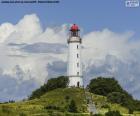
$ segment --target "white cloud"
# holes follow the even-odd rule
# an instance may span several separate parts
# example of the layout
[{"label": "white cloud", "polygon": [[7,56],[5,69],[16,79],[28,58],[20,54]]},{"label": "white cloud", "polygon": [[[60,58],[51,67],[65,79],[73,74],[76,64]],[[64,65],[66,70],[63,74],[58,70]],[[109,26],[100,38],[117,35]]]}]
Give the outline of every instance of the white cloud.
[{"label": "white cloud", "polygon": [[10,36],[11,33],[14,32],[15,29],[13,25],[9,23],[3,23],[5,24],[1,24],[0,27],[0,43],[4,42],[7,38],[9,36]]},{"label": "white cloud", "polygon": [[[8,86],[5,84],[1,84],[0,90],[3,91],[0,95],[0,100],[17,99],[21,99],[28,95],[34,89],[45,82],[51,76],[61,75],[59,73],[63,73],[62,75],[66,73],[67,49],[66,45],[68,37],[68,25],[66,24],[56,27],[47,27],[43,32],[39,19],[34,13],[30,15],[25,15],[18,23],[14,25],[10,23],[4,23],[0,25],[0,55],[1,53],[0,62],[0,81],[4,83],[7,82]],[[103,29],[102,31],[94,31],[87,34],[83,36],[83,46],[82,57],[84,65],[84,76],[87,83],[91,78],[95,78],[97,76],[115,76],[119,81],[123,87],[133,94],[136,98],[140,98],[139,92],[140,88],[139,84],[140,80],[138,77],[139,76],[140,64],[139,60],[140,58],[140,42],[131,40],[133,36],[134,32],[117,33],[107,29]],[[11,88],[11,87],[14,82],[15,87]],[[57,68],[60,67],[60,69]],[[23,90],[26,89],[26,91]],[[13,92],[13,94],[10,93]]]},{"label": "white cloud", "polygon": [[56,43],[65,44],[67,41],[66,37],[67,38],[68,38],[67,35],[67,25],[65,24],[59,27],[49,28],[51,27],[45,28],[47,29],[43,32],[45,33],[43,33],[39,36],[40,37],[36,39],[36,42],[43,42],[52,43]]},{"label": "white cloud", "polygon": [[[30,14],[32,15],[25,15],[18,23],[14,25],[10,23],[4,23],[0,25],[0,55],[1,53],[0,62],[0,69],[2,69],[1,75],[0,76],[0,80],[4,80],[6,74],[6,77],[8,77],[9,81],[6,82],[8,83],[12,82],[9,80],[11,80],[15,81],[16,87],[11,90],[8,86],[5,90],[4,88],[5,84],[2,84],[4,93],[0,93],[4,96],[1,100],[7,100],[13,96],[16,97],[12,99],[21,99],[29,94],[29,92],[26,88],[27,93],[26,91],[22,96],[18,94],[17,93],[22,90],[20,90],[21,86],[25,86],[22,84],[29,81],[31,85],[31,80],[33,79],[36,86],[34,88],[34,86],[28,89],[32,91],[36,87],[42,84],[46,81],[48,77],[47,64],[50,64],[54,62],[54,61],[61,60],[61,59],[66,61],[66,54],[63,58],[66,47],[67,46],[62,43],[66,43],[67,40],[65,39],[67,34],[66,31],[67,25],[65,24],[59,27],[47,28],[43,32],[39,19],[35,14]],[[32,52],[27,52],[29,51],[27,47],[32,47],[30,48],[35,50],[29,50]],[[11,91],[16,91],[16,94],[15,92],[10,96]],[[49,43],[52,48],[48,48]],[[45,47],[45,45],[48,45],[48,46]],[[27,48],[26,50],[25,52],[25,48]],[[55,53],[58,52],[57,54]]]},{"label": "white cloud", "polygon": [[7,31],[9,31],[9,33],[10,33],[8,38],[5,39],[7,39],[6,42],[7,43],[13,42],[14,43],[22,43],[31,42],[39,36],[42,32],[42,30],[39,19],[35,14],[31,14],[33,15],[25,15],[17,24],[13,26],[14,30],[13,30],[11,34],[10,32],[10,24],[6,26],[8,27],[6,28],[9,28],[9,30],[4,29]]},{"label": "white cloud", "polygon": [[134,95],[135,98],[140,98],[138,94],[140,89],[139,83],[140,81],[139,77],[140,73],[139,74],[140,67],[140,63],[139,61],[140,57],[140,53],[138,52],[140,49],[140,41],[134,41],[130,39],[132,38],[134,33],[132,32],[123,33],[119,34],[111,31],[107,29],[105,29],[101,31],[95,31],[83,36],[83,43],[85,48],[83,51],[83,55],[84,63],[86,66],[85,71],[85,80],[89,81],[89,79],[99,76],[112,76],[116,78],[121,84],[124,88]]},{"label": "white cloud", "polygon": [[[111,30],[105,29],[101,31],[98,31],[92,32],[88,34],[83,37],[84,38],[83,43],[86,49],[89,50],[90,53],[88,54],[92,57],[89,58],[93,58],[93,56],[95,56],[94,58],[98,57],[97,58],[101,57],[102,58],[106,56],[106,54],[110,54],[122,59],[128,55],[132,45],[131,44],[130,42],[129,44],[129,39],[132,35],[133,33],[131,32],[119,34],[109,31]],[[84,58],[86,58],[85,56]]]}]

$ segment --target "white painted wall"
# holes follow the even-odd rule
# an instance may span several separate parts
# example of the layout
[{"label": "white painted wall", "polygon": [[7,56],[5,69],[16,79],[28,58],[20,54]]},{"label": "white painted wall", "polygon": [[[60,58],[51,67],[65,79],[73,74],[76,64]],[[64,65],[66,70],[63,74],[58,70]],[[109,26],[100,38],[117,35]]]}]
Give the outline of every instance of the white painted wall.
[{"label": "white painted wall", "polygon": [[[82,86],[83,86],[82,74],[82,70],[81,57],[81,48],[80,37],[72,37],[71,36],[70,41],[76,41],[77,39],[77,42],[70,42],[68,45],[68,51],[69,49],[68,54],[68,61],[67,74],[69,77],[69,82],[70,80],[69,85],[70,86],[77,86],[77,82],[79,82],[79,85]],[[79,66],[77,66],[77,63],[79,63]],[[78,58],[77,56],[78,53]],[[78,49],[77,47],[78,45]],[[78,73],[79,71],[79,75]]]}]

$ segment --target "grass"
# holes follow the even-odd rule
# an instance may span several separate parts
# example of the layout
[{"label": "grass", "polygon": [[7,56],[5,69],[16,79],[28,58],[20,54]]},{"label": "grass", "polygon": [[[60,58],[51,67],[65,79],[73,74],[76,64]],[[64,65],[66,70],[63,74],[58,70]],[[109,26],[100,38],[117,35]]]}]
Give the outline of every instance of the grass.
[{"label": "grass", "polygon": [[109,102],[108,102],[106,97],[94,94],[92,94],[92,97],[97,109],[99,113],[104,114],[107,112],[109,111],[107,110],[113,110],[113,111],[117,109],[119,111],[120,111],[121,114],[128,114],[128,109],[124,107],[121,106],[121,105],[113,103],[113,104]]},{"label": "grass", "polygon": [[[67,112],[68,106],[70,102],[72,99],[76,102],[78,111],[78,113],[81,113],[81,115],[85,115],[85,116],[87,115],[82,113],[87,113],[87,109],[86,102],[84,98],[84,94],[82,89],[74,88],[66,88],[64,89],[57,89],[49,92],[37,99],[29,100],[22,102],[10,103],[4,104],[0,104],[0,115],[4,116],[4,115],[8,116],[6,115],[14,116],[19,115],[23,116],[30,115],[46,115],[50,116],[51,114],[60,116],[64,114],[69,116],[73,114]],[[74,114],[72,115],[76,115],[78,114]]]},{"label": "grass", "polygon": [[[0,116],[89,116],[89,114],[87,110],[87,107],[84,93],[83,89],[77,88],[66,88],[64,89],[57,89],[49,92],[37,99],[30,100],[17,102],[15,103],[10,103],[0,104]],[[99,113],[104,114],[109,110],[118,110],[122,113],[120,114],[128,115],[128,109],[125,108],[117,104],[112,104],[107,101],[106,97],[101,96],[94,94],[92,94],[93,101],[95,102],[97,109]],[[68,112],[68,106],[70,102],[72,99],[76,102],[78,113],[72,113]],[[140,112],[136,111],[135,111],[133,116],[140,116]]]}]

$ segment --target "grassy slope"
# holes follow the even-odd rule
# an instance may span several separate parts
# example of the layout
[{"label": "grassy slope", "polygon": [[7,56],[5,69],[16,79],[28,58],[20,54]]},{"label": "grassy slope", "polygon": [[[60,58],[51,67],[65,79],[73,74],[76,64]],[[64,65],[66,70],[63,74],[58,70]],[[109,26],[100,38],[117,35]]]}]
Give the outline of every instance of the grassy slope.
[{"label": "grassy slope", "polygon": [[100,114],[104,114],[110,110],[115,111],[116,110],[120,111],[121,114],[125,116],[140,116],[140,112],[138,111],[134,111],[134,114],[131,114],[131,115],[127,113],[129,112],[128,109],[118,104],[108,102],[106,97],[94,94],[92,94],[92,97],[97,109]]},{"label": "grassy slope", "polygon": [[[52,111],[53,112],[53,116],[79,116],[89,116],[88,113],[87,108],[83,90],[78,88],[66,88],[64,89],[57,89],[49,92],[42,96],[38,99],[31,100],[22,102],[11,103],[5,104],[0,104],[0,116],[22,116],[30,116],[34,115],[43,116],[51,116]],[[125,108],[117,104],[112,104],[107,102],[106,97],[101,96],[93,94],[92,93],[93,99],[99,112],[103,114],[108,111],[109,108],[103,108],[103,106],[106,107],[110,107],[110,110],[118,110],[123,114],[127,114],[128,112],[129,111]],[[77,105],[79,114],[77,115],[72,114],[68,113],[67,112],[68,105],[72,98],[73,99],[74,99]],[[52,107],[52,105],[56,107],[58,109],[46,109],[44,108],[51,105]],[[69,96],[69,99],[66,99],[66,96]],[[140,116],[140,114],[136,115],[139,116]]]}]

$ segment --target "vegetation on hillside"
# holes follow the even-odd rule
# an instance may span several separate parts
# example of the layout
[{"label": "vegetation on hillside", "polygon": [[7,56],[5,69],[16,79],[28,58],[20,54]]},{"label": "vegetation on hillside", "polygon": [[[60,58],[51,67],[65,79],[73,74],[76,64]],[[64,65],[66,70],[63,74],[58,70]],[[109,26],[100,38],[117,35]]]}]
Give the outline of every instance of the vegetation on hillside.
[{"label": "vegetation on hillside", "polygon": [[92,79],[89,84],[88,87],[90,92],[94,93],[99,95],[106,96],[108,101],[113,103],[117,103],[129,109],[129,113],[133,113],[134,110],[139,110],[140,108],[140,101],[137,100],[137,101],[133,99],[133,98],[127,91],[123,90],[123,88],[119,85],[118,81],[117,81],[113,78],[109,78],[97,77],[99,78]]},{"label": "vegetation on hillside", "polygon": [[[16,102],[14,103],[0,104],[0,116],[31,116],[35,115],[42,116],[90,116],[89,112],[87,110],[87,106],[84,95],[84,90],[81,88],[59,88],[48,92],[38,98],[33,99],[31,100]],[[116,111],[116,110],[120,111],[121,114],[128,114],[128,109],[124,107],[121,106],[121,105],[108,102],[106,97],[94,94],[92,94],[92,97],[95,104],[97,108],[97,110],[100,115],[96,115],[99,116],[105,116],[105,113],[109,111]],[[134,112],[135,116],[139,116],[140,114],[140,112]],[[72,106],[76,107],[74,110],[72,107]]]},{"label": "vegetation on hillside", "polygon": [[77,113],[77,108],[76,104],[74,100],[71,100],[71,101],[68,107],[68,111],[71,112]]},{"label": "vegetation on hillside", "polygon": [[[28,100],[17,102],[6,103],[0,104],[0,116],[29,116],[33,115],[44,116],[90,116],[90,114],[87,109],[87,102],[85,98],[85,93],[83,88],[74,88],[76,87],[67,88],[67,86],[69,82],[68,78],[64,76],[59,76],[61,77],[51,79],[45,84],[33,92]],[[140,103],[138,100],[134,100],[132,96],[128,94],[125,90],[123,90],[116,80],[113,78],[104,78],[100,77],[96,79],[92,79],[88,87],[91,93],[91,95],[96,107],[99,114],[93,115],[94,116],[120,116],[124,114],[134,114],[135,116],[139,116],[140,112],[138,111],[133,111],[135,110],[139,110],[140,108]]]},{"label": "vegetation on hillside", "polygon": [[[113,78],[109,78],[97,77],[99,78],[92,79],[89,84],[88,87],[90,92],[100,95],[105,96],[107,97],[107,101],[111,103],[116,103],[121,105],[129,109],[129,112],[130,114],[133,113],[134,110],[140,110],[140,101],[136,100],[134,100],[132,96],[119,85],[118,81],[117,81]],[[68,77],[62,76],[61,76],[57,78],[53,78],[49,80],[47,80],[49,81],[38,89],[34,91],[33,92],[30,97],[29,99],[33,99],[38,98],[43,95],[45,94],[45,93],[58,88],[66,88],[69,82]],[[54,106],[50,106],[48,107],[52,107]],[[74,106],[75,108],[77,107],[75,106]],[[66,98],[68,97],[67,95]],[[73,108],[72,110],[74,111]],[[106,105],[105,107],[107,107]]]},{"label": "vegetation on hillside", "polygon": [[48,80],[48,82],[44,84],[44,85],[32,92],[31,96],[28,98],[31,99],[38,98],[47,92],[58,88],[66,88],[68,85],[69,81],[68,77],[64,76],[61,76],[57,78],[52,78]]},{"label": "vegetation on hillside", "polygon": [[87,110],[87,107],[84,95],[84,92],[82,88],[59,88],[48,92],[38,98],[33,99],[22,102],[9,103],[5,104],[0,104],[0,116],[30,116],[34,115],[43,116],[75,116],[73,115],[80,116],[89,116],[89,114]]},{"label": "vegetation on hillside", "polygon": [[113,78],[109,78],[97,77],[99,78],[92,79],[89,84],[88,87],[90,91],[90,92],[100,95],[107,96],[109,93],[114,92],[122,92],[123,90],[116,80]]},{"label": "vegetation on hillside", "polygon": [[105,112],[105,116],[122,116],[119,111],[110,111],[106,113]]}]

